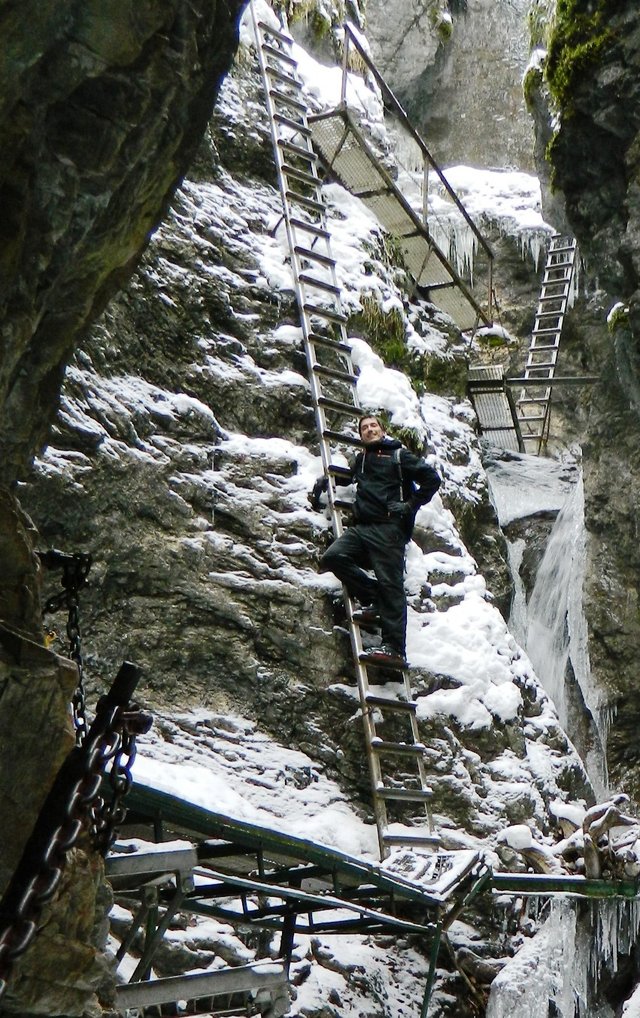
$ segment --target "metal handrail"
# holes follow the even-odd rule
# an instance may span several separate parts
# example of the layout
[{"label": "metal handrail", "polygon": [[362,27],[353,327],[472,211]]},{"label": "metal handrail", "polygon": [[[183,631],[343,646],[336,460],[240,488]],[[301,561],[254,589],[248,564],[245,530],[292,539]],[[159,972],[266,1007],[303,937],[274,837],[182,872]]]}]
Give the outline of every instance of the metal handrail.
[{"label": "metal handrail", "polygon": [[399,101],[391,89],[373,63],[348,22],[344,22],[344,26],[346,41],[343,67],[342,102],[346,99],[346,79],[348,64],[348,51],[349,43],[353,44],[388,100],[388,104],[419,147],[426,161],[436,173],[446,191],[456,206],[490,259],[491,265],[495,256],[491,248],[471,218],[428,149],[423,139],[413,126]]}]

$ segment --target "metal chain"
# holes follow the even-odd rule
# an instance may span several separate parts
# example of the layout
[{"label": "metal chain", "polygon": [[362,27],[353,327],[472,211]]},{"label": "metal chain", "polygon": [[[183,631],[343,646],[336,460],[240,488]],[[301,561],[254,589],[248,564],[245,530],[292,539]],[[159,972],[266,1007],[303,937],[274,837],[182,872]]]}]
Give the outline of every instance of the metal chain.
[{"label": "metal chain", "polygon": [[79,613],[79,590],[85,585],[92,561],[91,555],[83,553],[67,554],[53,549],[40,554],[41,561],[48,568],[62,568],[61,584],[64,590],[49,598],[44,607],[44,613],[55,612],[65,605],[68,612],[68,618],[66,630],[69,643],[69,657],[76,663],[78,672],[78,683],[71,702],[77,744],[81,745],[85,740],[88,728],[86,714],[86,707]]},{"label": "metal chain", "polygon": [[[121,800],[131,784],[131,765],[135,756],[135,736],[149,730],[153,718],[128,702],[140,675],[137,668],[126,661],[122,666],[109,693],[98,702],[94,721],[82,745],[77,745],[67,756],[42,807],[33,831],[25,846],[22,857],[0,903],[0,998],[4,992],[14,961],[26,951],[34,936],[43,907],[54,896],[59,885],[68,852],[85,829],[98,838],[100,852],[106,852],[114,838],[115,824],[125,816]],[[102,777],[110,759],[117,774],[110,781],[117,790],[117,809],[112,808],[99,831],[95,830],[96,809]]]},{"label": "metal chain", "polygon": [[109,782],[111,789],[111,801],[107,803],[101,796],[96,800],[92,817],[91,834],[96,849],[105,855],[115,839],[117,830],[126,817],[126,809],[123,800],[128,793],[133,782],[132,769],[136,754],[136,736],[149,730],[151,723],[151,717],[140,710],[123,713],[122,734],[115,748],[110,755],[112,761],[109,776]]}]

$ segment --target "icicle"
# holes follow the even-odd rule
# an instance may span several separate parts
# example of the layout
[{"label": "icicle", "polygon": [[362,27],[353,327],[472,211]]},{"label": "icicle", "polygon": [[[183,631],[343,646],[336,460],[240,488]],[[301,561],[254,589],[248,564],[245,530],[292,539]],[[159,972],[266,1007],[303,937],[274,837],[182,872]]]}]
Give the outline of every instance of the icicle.
[{"label": "icicle", "polygon": [[523,946],[515,957],[511,959],[492,983],[486,1014],[487,1018],[538,1018],[549,1013],[549,1003],[554,1002],[558,1018],[575,1018],[574,993],[572,981],[572,965],[566,961],[574,957],[576,936],[576,916],[572,905],[564,901],[553,901],[550,915],[541,930]]}]

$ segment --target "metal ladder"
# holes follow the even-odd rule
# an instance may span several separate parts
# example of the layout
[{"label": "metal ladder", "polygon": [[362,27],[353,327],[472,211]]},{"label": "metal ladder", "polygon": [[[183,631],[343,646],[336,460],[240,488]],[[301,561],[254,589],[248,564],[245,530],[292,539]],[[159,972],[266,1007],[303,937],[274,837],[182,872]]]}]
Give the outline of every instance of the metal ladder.
[{"label": "metal ladder", "polygon": [[576,242],[574,238],[557,234],[552,237],[546,261],[534,324],[523,377],[531,380],[531,384],[522,388],[516,407],[525,451],[540,454],[548,439],[550,420],[551,386],[543,384],[554,378],[564,317],[567,310],[576,257]]},{"label": "metal ladder", "polygon": [[[293,41],[287,31],[258,20],[252,3],[252,16],[282,200],[284,220],[290,253],[323,469],[328,481],[329,510],[335,538],[343,533],[342,511],[352,505],[337,496],[336,481],[350,472],[336,463],[335,451],[362,446],[349,424],[364,413],[359,405],[344,312],[326,220],[326,207],[318,174],[318,157],[313,148],[302,87],[292,49]],[[370,691],[369,669],[380,675],[379,667],[362,660],[364,650],[360,628],[353,616],[355,606],[344,589],[344,599],[362,714],[381,859],[395,846],[432,849],[440,843],[432,832],[428,802],[431,797],[425,763],[427,748],[420,742],[416,710],[407,673],[397,670],[397,681],[404,683],[401,697],[378,695]],[[397,822],[401,829],[391,830],[391,811],[418,809],[426,830]],[[395,739],[383,738],[378,731],[381,724],[394,729]],[[411,773],[392,771],[394,760]]]}]

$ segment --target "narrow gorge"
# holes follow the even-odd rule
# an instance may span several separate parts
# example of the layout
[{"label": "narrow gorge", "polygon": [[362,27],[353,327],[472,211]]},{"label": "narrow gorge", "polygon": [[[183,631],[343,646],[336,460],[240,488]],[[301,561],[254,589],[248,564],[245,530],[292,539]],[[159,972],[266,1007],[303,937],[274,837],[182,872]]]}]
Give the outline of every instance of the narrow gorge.
[{"label": "narrow gorge", "polygon": [[[339,583],[317,567],[331,534],[330,512],[312,510],[307,495],[323,468],[289,246],[250,11],[242,4],[124,3],[114,12],[67,0],[61,5],[5,4],[3,136],[2,548],[0,647],[2,732],[0,882],[6,891],[55,775],[73,747],[74,637],[80,641],[88,718],[125,661],[141,669],[135,697],[154,725],[137,736],[133,781],[248,825],[363,861],[391,880],[415,876],[416,855],[401,852],[380,865],[356,674]],[[370,51],[495,254],[492,327],[463,331],[411,279],[397,239],[326,169],[322,189],[360,404],[428,459],[442,478],[440,492],[419,513],[406,561],[409,677],[432,793],[429,809],[443,855],[478,858],[478,873],[560,876],[588,870],[582,827],[588,808],[620,794],[619,813],[636,818],[640,799],[634,680],[639,617],[637,521],[639,471],[638,169],[640,18],[630,0],[444,0],[387,6],[369,3],[272,4],[295,38],[294,52],[308,114],[321,114],[340,102],[345,17]],[[428,1018],[635,1018],[640,1012],[637,902],[501,892],[496,881],[451,915],[436,956],[416,929],[345,933],[313,929],[292,938],[286,1002],[229,1004],[224,1013],[316,1018],[409,1018],[420,1013],[429,983]],[[15,1015],[93,1016],[117,1013],[116,990],[140,961],[140,936],[115,958],[135,910],[105,880],[103,860],[84,834],[68,853],[59,888],[44,906],[31,947],[13,963],[0,1011]],[[576,235],[580,253],[578,284],[563,327],[559,375],[585,377],[585,384],[554,388],[549,440],[541,457],[504,450],[483,438],[466,389],[468,365],[491,364],[516,377],[523,371],[546,252],[554,231]],[[152,966],[156,978],[279,962],[276,933],[177,910]],[[403,148],[373,76],[355,59],[346,80],[366,136],[393,180],[421,185],[414,149]],[[474,245],[432,172],[428,183],[433,232],[459,270],[467,272]],[[48,549],[92,559],[78,594],[79,629],[70,635],[59,571],[42,556]],[[625,870],[597,878],[634,881],[640,872],[640,840],[626,845]],[[275,18],[266,0],[254,0],[258,18]],[[372,692],[401,696],[400,683],[388,682]],[[205,1002],[196,1013],[223,1013]],[[479,259],[473,283],[485,284]],[[59,611],[43,612],[58,594]]]}]

